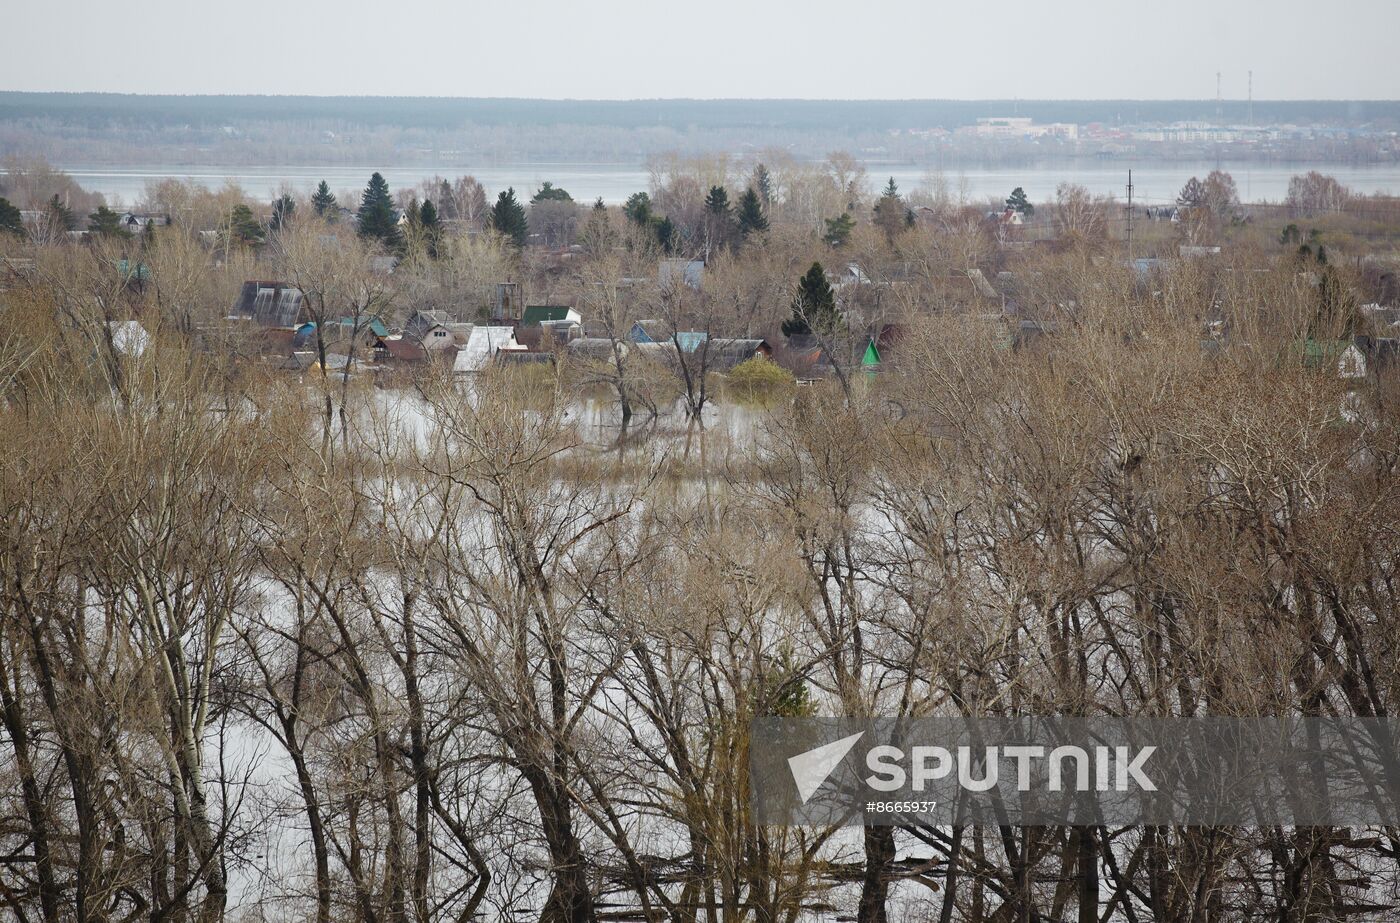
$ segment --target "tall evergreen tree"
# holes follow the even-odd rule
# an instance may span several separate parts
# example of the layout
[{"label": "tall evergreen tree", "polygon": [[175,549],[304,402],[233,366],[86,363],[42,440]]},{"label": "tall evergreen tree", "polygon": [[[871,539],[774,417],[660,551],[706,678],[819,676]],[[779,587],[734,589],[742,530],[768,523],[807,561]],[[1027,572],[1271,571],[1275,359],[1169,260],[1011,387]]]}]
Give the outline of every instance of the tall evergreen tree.
[{"label": "tall evergreen tree", "polygon": [[705,199],[705,208],[708,213],[715,216],[727,217],[730,210],[730,205],[726,189],[722,186],[717,185],[711,187]]},{"label": "tall evergreen tree", "polygon": [[523,248],[528,240],[528,222],[524,208],[516,199],[513,187],[499,194],[497,201],[491,210],[490,224],[493,229],[509,239],[518,248]]},{"label": "tall evergreen tree", "polygon": [[764,213],[760,196],[753,187],[749,187],[740,197],[738,211],[738,224],[740,233],[746,238],[752,233],[766,231],[770,225]]},{"label": "tall evergreen tree", "polygon": [[25,233],[21,211],[6,198],[0,197],[0,232],[6,232],[22,237]]},{"label": "tall evergreen tree", "polygon": [[78,229],[78,221],[77,217],[60,198],[58,194],[54,194],[47,205],[46,209],[49,219],[59,228],[65,231],[71,231]]},{"label": "tall evergreen tree", "polygon": [[758,163],[754,169],[753,180],[753,185],[765,207],[770,206],[775,203],[775,193],[770,172],[763,163]]},{"label": "tall evergreen tree", "polygon": [[430,257],[437,258],[442,229],[437,209],[432,200],[425,200],[419,210],[418,221],[424,237],[426,250]]},{"label": "tall evergreen tree", "polygon": [[339,205],[337,198],[333,193],[325,180],[321,180],[318,185],[310,200],[317,215],[322,217],[333,218],[337,212]]},{"label": "tall evergreen tree", "polygon": [[239,243],[253,247],[257,247],[263,244],[265,239],[264,229],[247,205],[240,203],[234,207],[230,215],[229,232],[229,243]]},{"label": "tall evergreen tree", "polygon": [[337,202],[326,181],[322,179],[310,200],[317,217],[332,217],[336,214]]},{"label": "tall evergreen tree", "polygon": [[361,237],[380,241],[389,247],[396,247],[401,243],[401,239],[392,199],[387,183],[379,172],[374,172],[371,177],[363,194],[358,214],[359,227],[358,232]]},{"label": "tall evergreen tree", "polygon": [[905,205],[899,194],[897,185],[892,175],[874,208],[873,223],[882,229],[891,242],[904,229],[913,223],[913,214]]},{"label": "tall evergreen tree", "polygon": [[820,263],[815,262],[799,281],[797,292],[792,304],[793,316],[782,324],[782,332],[787,336],[816,333],[828,336],[836,330],[840,323],[840,316],[836,306],[834,291],[828,281]]},{"label": "tall evergreen tree", "polygon": [[704,241],[704,253],[707,261],[712,252],[728,244],[732,236],[732,224],[731,207],[726,189],[722,186],[711,186],[705,200]]}]

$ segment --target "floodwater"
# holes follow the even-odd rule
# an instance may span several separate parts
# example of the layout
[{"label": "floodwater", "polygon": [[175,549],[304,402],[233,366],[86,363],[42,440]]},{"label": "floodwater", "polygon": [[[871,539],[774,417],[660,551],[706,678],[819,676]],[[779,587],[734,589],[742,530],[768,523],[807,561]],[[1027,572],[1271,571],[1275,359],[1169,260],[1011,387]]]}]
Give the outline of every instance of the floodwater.
[{"label": "floodwater", "polygon": [[[59,165],[85,188],[103,193],[111,203],[130,206],[142,199],[147,183],[170,177],[189,180],[214,189],[233,182],[249,194],[270,199],[284,187],[307,193],[324,179],[336,194],[362,189],[372,171],[382,172],[392,189],[411,187],[433,176],[475,175],[491,196],[511,185],[526,198],[546,180],[569,191],[581,203],[601,197],[610,204],[622,203],[631,193],[649,189],[650,173],[641,163],[572,163],[532,162],[483,166],[455,164],[410,167],[376,164],[357,166],[280,166],[264,167],[172,164],[122,167],[69,164]],[[1003,198],[1016,186],[1023,187],[1033,202],[1050,201],[1059,182],[1081,183],[1095,193],[1125,197],[1128,169],[1133,169],[1134,199],[1148,205],[1171,202],[1189,177],[1203,177],[1218,166],[1234,175],[1242,201],[1283,201],[1290,177],[1315,169],[1333,176],[1356,192],[1400,194],[1400,165],[1265,164],[1244,162],[1144,163],[1078,160],[1019,167],[966,167],[938,169],[934,164],[866,162],[873,191],[892,175],[903,191],[914,191],[940,175],[951,197],[974,203]]]}]

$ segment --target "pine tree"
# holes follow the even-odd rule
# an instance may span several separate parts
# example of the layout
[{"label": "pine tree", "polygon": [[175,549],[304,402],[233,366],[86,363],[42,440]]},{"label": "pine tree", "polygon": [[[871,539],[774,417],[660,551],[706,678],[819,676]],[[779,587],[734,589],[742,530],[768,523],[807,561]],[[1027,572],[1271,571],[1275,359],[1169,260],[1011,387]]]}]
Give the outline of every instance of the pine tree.
[{"label": "pine tree", "polygon": [[552,201],[573,202],[572,196],[565,189],[554,187],[551,181],[545,181],[539,190],[531,199],[531,204],[537,204],[543,202]]},{"label": "pine tree", "polygon": [[380,173],[375,172],[370,179],[364,192],[358,214],[358,233],[363,238],[380,241],[388,247],[395,248],[400,244],[401,238],[388,185]]},{"label": "pine tree", "polygon": [[240,203],[234,207],[230,214],[229,235],[230,243],[240,243],[253,247],[261,246],[265,238],[264,229],[247,205]]},{"label": "pine tree", "polygon": [[787,336],[816,333],[828,336],[836,330],[840,322],[840,316],[836,306],[834,292],[827,279],[821,263],[814,263],[799,281],[797,293],[792,305],[793,316],[782,324],[782,332]]},{"label": "pine tree", "polygon": [[490,224],[493,229],[507,238],[518,248],[523,248],[528,240],[528,223],[524,209],[516,199],[513,187],[500,193],[497,201],[491,210]]},{"label": "pine tree", "polygon": [[629,196],[625,202],[623,208],[624,213],[631,221],[640,226],[645,227],[651,224],[652,220],[651,203],[649,195],[645,192],[638,192]]},{"label": "pine tree", "polygon": [[1023,188],[1018,185],[1012,192],[1005,202],[1007,208],[1012,210],[1026,217],[1031,216],[1034,211],[1034,207],[1029,200]]},{"label": "pine tree", "polygon": [[89,231],[97,236],[108,237],[129,238],[130,234],[121,224],[119,214],[102,204],[97,210],[89,215]]},{"label": "pine tree", "polygon": [[741,235],[746,238],[752,233],[766,231],[769,226],[768,221],[763,212],[763,208],[760,196],[753,187],[749,187],[740,198],[738,212],[738,224]]},{"label": "pine tree", "polygon": [[295,211],[295,201],[289,194],[284,194],[272,202],[272,215],[269,227],[271,231],[276,232],[285,228],[292,218]]},{"label": "pine tree", "polygon": [[888,181],[887,185],[882,193],[882,198],[900,199],[898,187],[893,176],[891,176]]},{"label": "pine tree", "polygon": [[837,248],[843,246],[848,240],[855,226],[855,221],[850,212],[845,212],[838,217],[825,220],[825,232],[823,239],[830,247]]},{"label": "pine tree", "polygon": [[7,199],[0,197],[0,232],[8,232],[17,236],[24,236],[25,232],[21,211]]},{"label": "pine tree", "polygon": [[335,217],[337,202],[326,181],[322,180],[310,199],[312,205],[317,216],[322,217]]}]

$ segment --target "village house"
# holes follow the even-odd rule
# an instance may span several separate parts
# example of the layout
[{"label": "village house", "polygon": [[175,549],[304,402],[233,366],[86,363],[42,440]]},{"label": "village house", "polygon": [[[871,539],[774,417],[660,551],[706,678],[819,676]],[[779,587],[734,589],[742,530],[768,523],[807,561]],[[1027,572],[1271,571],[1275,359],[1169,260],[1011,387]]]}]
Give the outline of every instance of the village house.
[{"label": "village house", "polygon": [[709,343],[707,354],[710,367],[716,371],[726,372],[743,362],[756,357],[771,359],[773,352],[772,346],[765,339],[745,338],[712,338]]},{"label": "village house", "polygon": [[471,330],[465,343],[456,354],[453,367],[454,373],[467,374],[480,372],[489,366],[499,351],[519,351],[524,348],[515,339],[515,327],[505,326],[476,325]]},{"label": "village house", "polygon": [[449,314],[444,311],[415,311],[405,323],[402,333],[402,339],[426,351],[439,351],[458,348],[459,344],[454,336],[453,323]]},{"label": "village house", "polygon": [[674,331],[668,321],[656,319],[637,320],[630,329],[626,338],[633,343],[644,344],[664,344],[668,346],[679,345],[682,352],[691,353],[700,349],[710,336],[704,331]]}]

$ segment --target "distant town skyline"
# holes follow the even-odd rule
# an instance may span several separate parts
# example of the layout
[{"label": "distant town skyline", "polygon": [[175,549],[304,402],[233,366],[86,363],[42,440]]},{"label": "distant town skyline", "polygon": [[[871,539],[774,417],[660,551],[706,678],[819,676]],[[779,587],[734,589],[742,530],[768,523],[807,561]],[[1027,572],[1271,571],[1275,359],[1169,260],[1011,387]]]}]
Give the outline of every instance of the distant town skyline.
[{"label": "distant town skyline", "polygon": [[390,6],[358,0],[249,0],[234,7],[156,0],[97,5],[86,0],[18,0],[5,14],[9,40],[0,59],[0,90],[148,93],[576,98],[1013,99],[1210,99],[1219,91],[1226,100],[1247,97],[1251,71],[1255,99],[1400,99],[1400,63],[1388,47],[1400,10],[1392,0],[1273,0],[1267,3],[1181,0],[1170,7],[1108,0],[1012,0],[982,5],[886,0],[861,3],[716,0],[697,9],[633,0],[520,0],[507,4],[401,1]]}]

